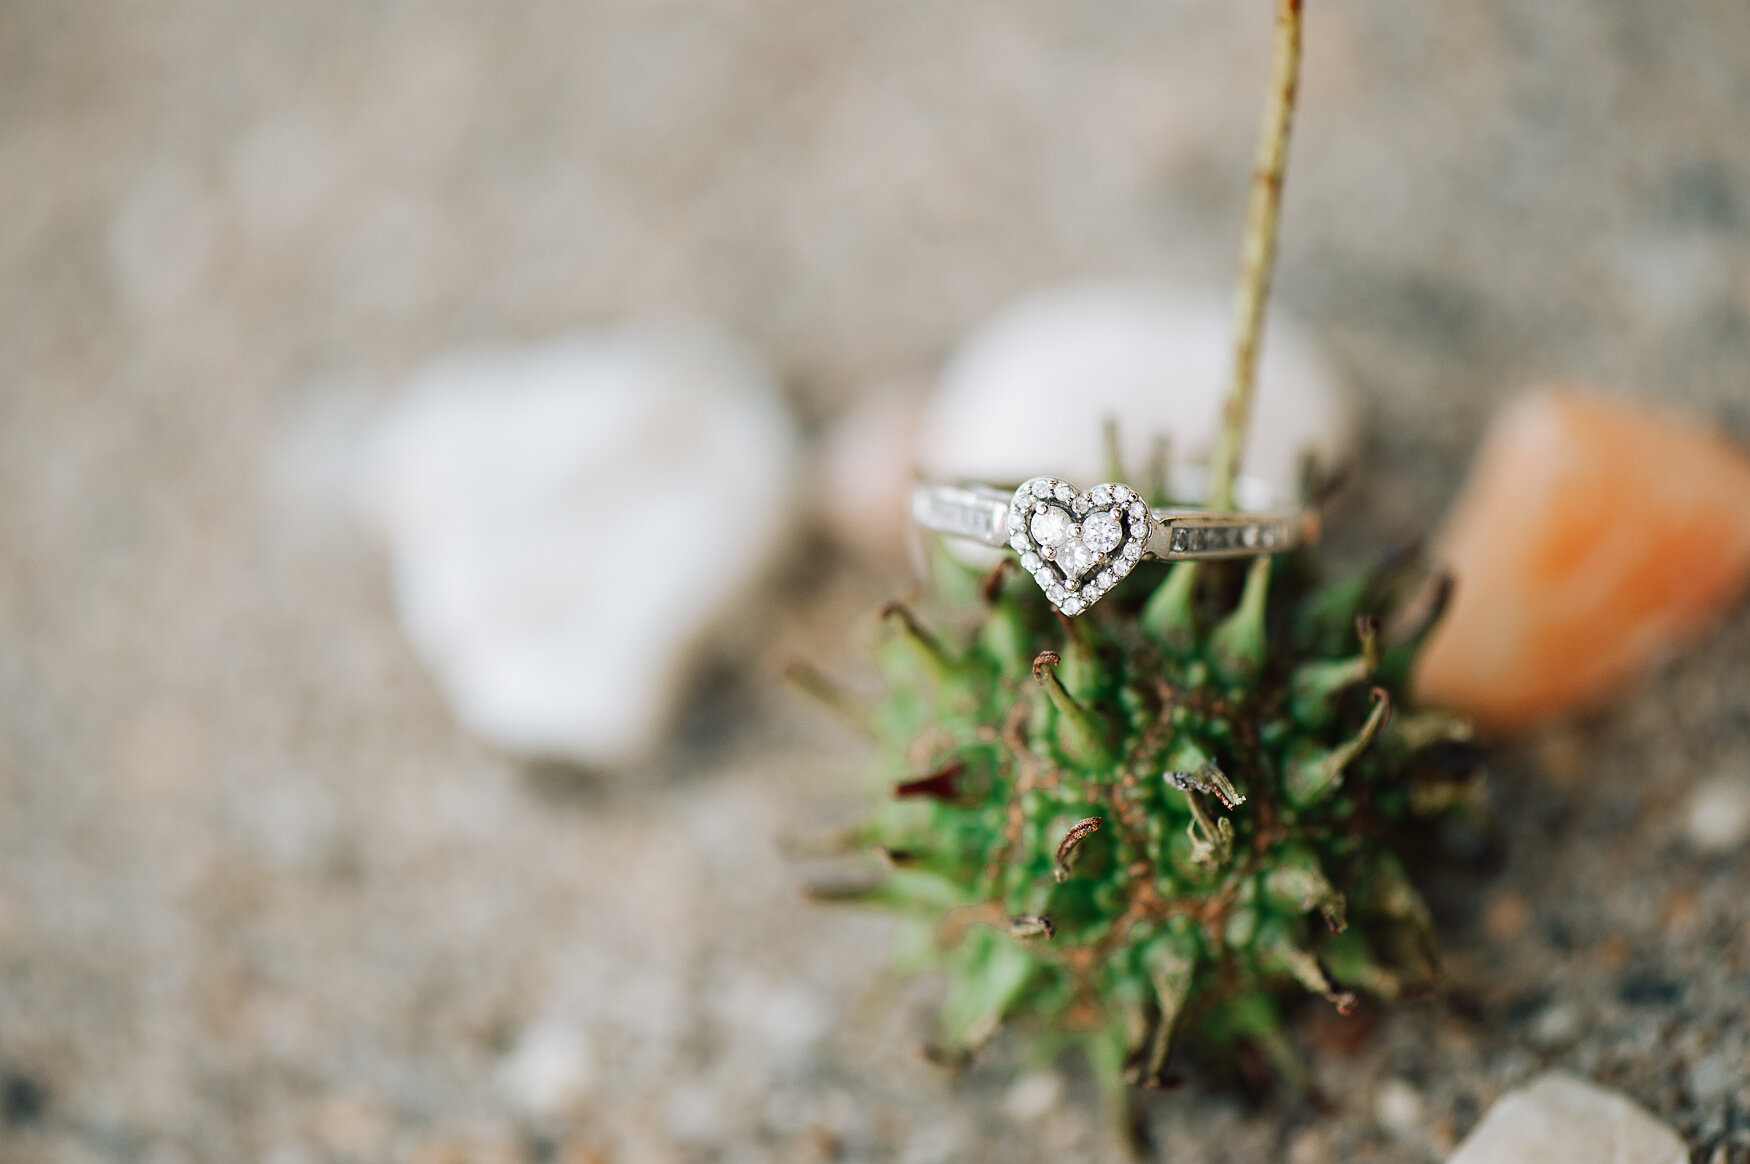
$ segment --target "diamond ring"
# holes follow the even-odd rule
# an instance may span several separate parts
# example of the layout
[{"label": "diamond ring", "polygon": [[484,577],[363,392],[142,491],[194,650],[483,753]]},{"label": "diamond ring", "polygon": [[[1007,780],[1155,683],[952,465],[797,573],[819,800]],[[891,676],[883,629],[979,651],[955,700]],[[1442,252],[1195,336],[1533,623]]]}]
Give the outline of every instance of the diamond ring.
[{"label": "diamond ring", "polygon": [[[1220,511],[1190,507],[1150,507],[1135,489],[1120,483],[1102,483],[1082,492],[1061,479],[1044,476],[1029,479],[1011,492],[984,485],[918,484],[911,493],[911,515],[917,525],[954,537],[1012,549],[1055,607],[1072,617],[1088,609],[1145,558],[1167,560],[1234,558],[1284,552],[1317,537],[1316,512],[1273,510],[1265,503],[1241,510]],[[1268,489],[1255,479],[1241,479],[1238,492],[1243,502],[1262,501]]]}]

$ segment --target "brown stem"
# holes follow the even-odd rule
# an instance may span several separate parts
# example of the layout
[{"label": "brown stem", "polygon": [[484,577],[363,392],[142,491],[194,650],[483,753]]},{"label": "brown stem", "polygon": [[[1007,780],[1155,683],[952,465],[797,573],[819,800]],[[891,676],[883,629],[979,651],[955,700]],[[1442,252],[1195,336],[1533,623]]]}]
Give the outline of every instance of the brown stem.
[{"label": "brown stem", "polygon": [[1236,340],[1232,376],[1224,409],[1222,429],[1211,466],[1211,504],[1218,509],[1231,508],[1241,449],[1250,416],[1265,309],[1275,257],[1283,182],[1300,69],[1302,0],[1278,0],[1269,92],[1250,186],[1240,258],[1240,278],[1235,297]]}]

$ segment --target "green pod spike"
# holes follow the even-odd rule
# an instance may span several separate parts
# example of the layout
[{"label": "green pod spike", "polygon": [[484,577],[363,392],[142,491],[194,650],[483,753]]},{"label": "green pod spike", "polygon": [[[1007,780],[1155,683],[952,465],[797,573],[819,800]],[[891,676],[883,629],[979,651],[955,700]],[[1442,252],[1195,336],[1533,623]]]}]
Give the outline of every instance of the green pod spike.
[{"label": "green pod spike", "polygon": [[1394,620],[1388,631],[1380,672],[1382,679],[1394,686],[1400,686],[1408,682],[1413,664],[1426,641],[1438,625],[1450,603],[1455,583],[1451,574],[1441,574],[1431,580],[1404,615]]},{"label": "green pod spike", "polygon": [[999,590],[992,598],[988,615],[978,631],[977,640],[979,649],[994,665],[1000,674],[1017,677],[1026,674],[1034,653],[1034,632],[1020,603],[1013,596]]},{"label": "green pod spike", "polygon": [[1307,1092],[1314,1084],[1313,1074],[1284,1032],[1280,1010],[1269,993],[1255,991],[1234,996],[1214,1011],[1208,1024],[1213,1035],[1221,1042],[1248,1041],[1262,1054],[1281,1079],[1295,1092]]},{"label": "green pod spike", "polygon": [[1159,1014],[1149,1038],[1138,1082],[1147,1087],[1159,1087],[1171,1047],[1174,1029],[1191,991],[1197,965],[1197,944],[1190,934],[1168,934],[1156,939],[1143,949],[1141,958],[1154,993]]},{"label": "green pod spike", "polygon": [[1376,579],[1374,570],[1362,570],[1316,589],[1308,598],[1298,622],[1297,639],[1304,649],[1334,653],[1341,650],[1348,628],[1363,609],[1367,597]]},{"label": "green pod spike", "polygon": [[876,735],[871,708],[851,694],[839,683],[811,664],[801,660],[795,660],[784,667],[783,678],[795,689],[830,711],[862,735],[872,738]]},{"label": "green pod spike", "polygon": [[1041,967],[1040,962],[1017,942],[980,925],[970,930],[949,959],[953,969],[941,1014],[942,1035],[948,1048],[961,1055],[978,1050],[995,1032],[1010,1008]]},{"label": "green pod spike", "polygon": [[1055,651],[1044,651],[1035,658],[1032,673],[1057,713],[1057,742],[1066,759],[1087,769],[1103,769],[1110,766],[1114,759],[1113,746],[1114,727],[1104,716],[1075,699],[1065,688],[1056,672],[1062,659]]},{"label": "green pod spike", "polygon": [[928,917],[965,904],[966,896],[962,888],[944,876],[933,872],[890,864],[885,874],[878,882],[824,883],[809,886],[804,892],[808,899],[820,903],[845,903],[879,907],[903,914]]},{"label": "green pod spike", "polygon": [[1399,966],[1412,970],[1420,977],[1431,979],[1439,972],[1432,918],[1425,902],[1410,880],[1401,863],[1386,853],[1376,857],[1360,882],[1360,888],[1371,908],[1383,917],[1397,923],[1388,929]]},{"label": "green pod spike", "polygon": [[1284,776],[1284,790],[1289,801],[1297,807],[1305,807],[1325,799],[1341,785],[1344,769],[1370,745],[1384,726],[1390,711],[1390,698],[1382,687],[1373,690],[1374,705],[1367,719],[1356,736],[1334,748],[1326,749],[1309,742],[1291,752]]},{"label": "green pod spike", "polygon": [[1264,890],[1269,899],[1300,914],[1317,908],[1324,917],[1332,933],[1341,933],[1346,927],[1347,904],[1344,895],[1335,889],[1321,867],[1315,854],[1306,845],[1281,845],[1272,853],[1264,875]]},{"label": "green pod spike", "polygon": [[1293,672],[1289,685],[1289,712],[1297,722],[1308,727],[1320,727],[1329,721],[1335,710],[1335,696],[1370,677],[1380,666],[1379,622],[1369,615],[1356,618],[1356,633],[1361,645],[1359,654],[1349,659],[1327,660],[1302,665]]},{"label": "green pod spike", "polygon": [[1470,743],[1476,735],[1470,723],[1451,713],[1437,709],[1419,709],[1394,716],[1389,726],[1389,733],[1406,752],[1413,753],[1440,743]]},{"label": "green pod spike", "polygon": [[1212,633],[1209,646],[1210,661],[1223,678],[1233,684],[1246,684],[1255,680],[1262,668],[1266,651],[1265,628],[1265,610],[1269,587],[1272,558],[1266,554],[1254,559],[1248,570],[1239,605]]},{"label": "green pod spike", "polygon": [[1332,978],[1341,983],[1353,986],[1386,1001],[1398,999],[1404,991],[1404,977],[1375,960],[1366,940],[1357,929],[1350,929],[1329,942],[1324,948],[1322,961]]},{"label": "green pod spike", "polygon": [[1320,995],[1334,1004],[1340,1013],[1347,1014],[1353,1011],[1357,1001],[1354,993],[1338,989],[1332,982],[1316,956],[1299,945],[1287,927],[1276,924],[1267,927],[1260,933],[1257,947],[1261,958],[1267,968],[1287,973],[1309,991]]},{"label": "green pod spike", "polygon": [[1173,652],[1181,654],[1189,653],[1196,644],[1196,628],[1194,604],[1199,562],[1181,561],[1172,565],[1144,606],[1140,616],[1140,622],[1145,632]]},{"label": "green pod spike", "polygon": [[1065,689],[1079,701],[1092,702],[1105,694],[1111,680],[1110,669],[1105,666],[1093,646],[1089,643],[1087,633],[1078,621],[1059,616],[1064,626],[1064,640],[1060,655],[1059,675]]},{"label": "green pod spike", "polygon": [[981,667],[975,660],[955,658],[936,636],[923,628],[909,609],[898,603],[892,603],[883,608],[882,620],[889,633],[886,645],[898,658],[884,652],[881,657],[891,682],[904,687],[906,668],[922,674],[934,685],[939,697],[939,711],[954,715],[971,713],[978,706],[980,691],[989,688],[988,679],[980,674]]},{"label": "green pod spike", "polygon": [[898,645],[902,657],[941,687],[954,678],[954,665],[940,641],[921,626],[909,608],[897,603],[888,603],[881,611],[882,624],[889,633],[890,641]]}]

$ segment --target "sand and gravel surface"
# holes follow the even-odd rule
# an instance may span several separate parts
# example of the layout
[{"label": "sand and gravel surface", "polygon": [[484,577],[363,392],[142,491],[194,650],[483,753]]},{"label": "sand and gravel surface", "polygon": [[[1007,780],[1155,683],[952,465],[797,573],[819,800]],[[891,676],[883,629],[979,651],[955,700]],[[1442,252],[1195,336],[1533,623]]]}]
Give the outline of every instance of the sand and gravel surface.
[{"label": "sand and gravel surface", "polygon": [[[1018,294],[1070,278],[1148,276],[1226,287],[1263,81],[1268,5],[1215,0],[440,2],[19,1],[0,7],[0,1160],[26,1162],[1082,1160],[1102,1141],[1089,1081],[1071,1067],[1014,1078],[1011,1047],[956,1081],[916,1058],[931,986],[887,977],[883,920],[803,906],[777,837],[845,804],[859,764],[852,742],[774,689],[763,661],[779,642],[833,652],[848,618],[892,585],[805,540],[697,686],[672,749],[638,771],[604,774],[514,763],[467,740],[398,634],[381,555],[346,513],[339,432],[433,352],[464,342],[533,338],[642,311],[698,310],[727,320],[768,355],[805,421],[820,423],[879,385],[928,376],[965,329]],[[1338,559],[1416,536],[1437,520],[1494,405],[1537,379],[1582,378],[1750,429],[1750,8],[1717,0],[1432,4],[1361,0],[1311,4],[1303,114],[1289,182],[1278,299],[1321,335],[1368,408],[1367,462],[1329,543]],[[1450,966],[1444,997],[1342,1023],[1309,1006],[1297,1031],[1324,1084],[1317,1103],[1245,1095],[1194,1082],[1147,1105],[1162,1160],[1439,1161],[1498,1094],[1555,1065],[1620,1088],[1679,1129],[1700,1161],[1750,1160],[1750,852],[1693,812],[1695,791],[1750,779],[1750,617],[1741,612],[1612,707],[1497,754],[1498,833],[1455,837],[1432,890]]]}]

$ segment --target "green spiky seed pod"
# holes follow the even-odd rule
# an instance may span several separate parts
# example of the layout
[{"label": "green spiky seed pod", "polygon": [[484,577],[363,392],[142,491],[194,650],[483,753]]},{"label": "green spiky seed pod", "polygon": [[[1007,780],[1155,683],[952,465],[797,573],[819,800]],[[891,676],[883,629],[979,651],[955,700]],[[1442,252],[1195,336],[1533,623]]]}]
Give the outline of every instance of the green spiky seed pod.
[{"label": "green spiky seed pod", "polygon": [[1411,814],[1476,804],[1476,779],[1455,786],[1449,769],[1427,761],[1429,750],[1466,738],[1462,723],[1434,711],[1400,715],[1409,663],[1438,610],[1402,615],[1388,596],[1403,591],[1401,560],[1319,588],[1309,584],[1307,563],[1292,558],[1140,569],[1125,593],[1074,622],[1054,613],[1028,577],[1000,568],[982,578],[940,553],[934,559],[947,634],[930,631],[906,608],[885,609],[878,652],[888,692],[867,718],[892,795],[857,834],[886,864],[884,880],[835,894],[900,912],[949,980],[934,1051],[942,1062],[963,1062],[1007,1022],[1038,1038],[1041,1051],[1076,1043],[1110,1086],[1160,1083],[1175,1044],[1192,1042],[1212,1056],[1248,1042],[1292,1084],[1307,1079],[1280,1024],[1283,991],[1309,990],[1347,1011],[1359,991],[1390,999],[1434,972],[1430,919],[1391,846]]}]

